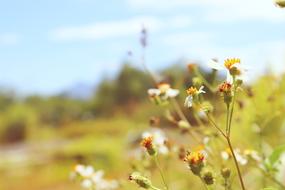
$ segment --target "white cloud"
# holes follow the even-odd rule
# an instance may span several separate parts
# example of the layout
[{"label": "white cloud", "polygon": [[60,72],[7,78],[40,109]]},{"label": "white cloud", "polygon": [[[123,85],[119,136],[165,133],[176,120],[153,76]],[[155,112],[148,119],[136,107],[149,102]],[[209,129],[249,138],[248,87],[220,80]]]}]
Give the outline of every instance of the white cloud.
[{"label": "white cloud", "polygon": [[8,45],[9,46],[18,44],[20,39],[19,40],[19,36],[15,34],[11,34],[7,33],[8,34],[0,34],[0,45],[6,45],[4,46]]},{"label": "white cloud", "polygon": [[167,27],[172,27],[176,28],[188,26],[191,22],[188,18],[181,16],[177,17],[166,19],[159,19],[155,17],[138,17],[125,20],[118,21],[102,22],[81,26],[71,27],[63,27],[55,29],[51,33],[51,38],[55,40],[64,41],[96,40],[110,38],[127,36],[132,35],[137,35],[143,26],[144,26],[149,30],[153,32],[160,30]]},{"label": "white cloud", "polygon": [[222,21],[220,22],[239,20],[265,20],[274,22],[279,21],[285,21],[285,11],[275,6],[273,0],[177,0],[173,1],[157,0],[126,0],[127,4],[132,8],[137,9],[144,9],[151,10],[168,11],[174,8],[188,8],[190,12],[191,10],[199,8],[199,12],[202,13],[202,19],[206,19],[208,21]]}]

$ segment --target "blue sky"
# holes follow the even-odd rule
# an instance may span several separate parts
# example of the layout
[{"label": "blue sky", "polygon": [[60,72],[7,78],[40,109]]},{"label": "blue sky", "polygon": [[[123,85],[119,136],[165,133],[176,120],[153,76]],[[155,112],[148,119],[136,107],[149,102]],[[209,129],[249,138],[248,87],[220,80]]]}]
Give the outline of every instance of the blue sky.
[{"label": "blue sky", "polygon": [[23,94],[53,94],[78,83],[94,84],[99,81],[102,77],[114,75],[126,57],[126,52],[131,50],[133,54],[133,59],[138,61],[141,53],[138,41],[140,29],[143,23],[149,30],[149,46],[147,50],[147,56],[148,64],[151,69],[161,68],[170,64],[180,58],[184,58],[186,61],[195,60],[205,63],[211,58],[240,57],[245,64],[250,68],[249,74],[251,78],[260,74],[268,69],[280,72],[285,70],[285,9],[281,9],[275,6],[271,0],[215,0],[178,0],[174,1],[156,0],[59,0],[40,1],[24,0],[0,1],[0,85],[12,88]]}]

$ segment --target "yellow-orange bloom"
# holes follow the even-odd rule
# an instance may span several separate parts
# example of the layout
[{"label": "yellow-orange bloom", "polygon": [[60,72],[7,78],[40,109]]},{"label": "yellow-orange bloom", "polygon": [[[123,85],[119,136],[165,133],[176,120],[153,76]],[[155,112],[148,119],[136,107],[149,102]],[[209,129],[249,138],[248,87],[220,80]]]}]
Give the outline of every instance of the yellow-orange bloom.
[{"label": "yellow-orange bloom", "polygon": [[192,96],[195,95],[198,91],[196,87],[192,87],[192,86],[186,90],[187,94]]},{"label": "yellow-orange bloom", "polygon": [[233,65],[237,64],[241,64],[239,63],[241,62],[239,58],[234,58],[230,59],[226,59],[224,62],[225,67],[229,70],[231,69]]},{"label": "yellow-orange bloom", "polygon": [[184,157],[184,161],[185,161],[192,165],[198,165],[202,163],[204,161],[205,157],[200,151],[196,151],[192,152],[188,152],[185,158]]},{"label": "yellow-orange bloom", "polygon": [[162,82],[163,83],[160,83],[157,85],[158,89],[162,92],[160,93],[165,93],[166,91],[170,89],[170,84]]},{"label": "yellow-orange bloom", "polygon": [[226,82],[222,83],[219,87],[219,91],[222,93],[226,92],[230,92],[231,90],[232,85],[230,83]]},{"label": "yellow-orange bloom", "polygon": [[143,138],[143,139],[141,143],[141,145],[147,149],[149,149],[153,147],[153,137],[151,136],[150,136]]}]

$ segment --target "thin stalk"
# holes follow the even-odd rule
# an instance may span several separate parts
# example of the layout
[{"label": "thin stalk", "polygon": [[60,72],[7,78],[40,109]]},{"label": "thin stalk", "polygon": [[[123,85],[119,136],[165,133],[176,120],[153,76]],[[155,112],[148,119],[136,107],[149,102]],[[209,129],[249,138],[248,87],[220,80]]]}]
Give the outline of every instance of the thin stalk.
[{"label": "thin stalk", "polygon": [[225,190],[228,190],[228,179],[225,179]]},{"label": "thin stalk", "polygon": [[[230,116],[228,126],[228,136],[230,136],[231,128],[232,121],[234,109],[235,106],[236,94],[237,87],[235,85],[234,90],[233,99],[231,105],[232,103],[232,106],[230,112]],[[235,84],[235,80],[234,78],[234,82]]]},{"label": "thin stalk", "polygon": [[209,190],[208,186],[204,183],[204,181],[201,176],[198,176],[200,179],[202,183],[206,190]]},{"label": "thin stalk", "polygon": [[226,137],[226,139],[228,143],[228,145],[230,149],[231,153],[233,156],[235,165],[238,172],[238,175],[241,186],[243,190],[245,190],[245,186],[243,181],[241,172],[237,161],[236,156],[233,149],[230,138],[228,137]]},{"label": "thin stalk", "polygon": [[145,49],[143,46],[142,50],[142,54],[141,61],[143,67],[145,71],[150,77],[155,86],[157,85],[157,82],[154,76],[150,70],[148,68],[146,64],[145,57]]},{"label": "thin stalk", "polygon": [[153,186],[151,186],[149,187],[153,190],[162,190],[158,188]]},{"label": "thin stalk", "polygon": [[215,128],[220,132],[223,137],[227,138],[227,136],[219,126],[218,128],[218,125],[212,120],[211,116],[207,113],[206,114],[208,118],[208,119]]},{"label": "thin stalk", "polygon": [[155,163],[159,171],[161,177],[166,190],[168,190],[169,189],[164,176],[163,173],[163,172],[159,164],[159,162],[157,156],[158,155],[154,156]]},{"label": "thin stalk", "polygon": [[229,113],[230,108],[229,110],[230,104],[227,104],[227,110],[226,123],[226,133],[228,137],[229,135],[229,119],[230,111]]},{"label": "thin stalk", "polygon": [[189,125],[190,127],[191,125],[187,119],[185,115],[181,109],[176,99],[175,98],[171,98],[172,102],[173,105],[176,111],[180,118],[181,119],[188,123]]}]

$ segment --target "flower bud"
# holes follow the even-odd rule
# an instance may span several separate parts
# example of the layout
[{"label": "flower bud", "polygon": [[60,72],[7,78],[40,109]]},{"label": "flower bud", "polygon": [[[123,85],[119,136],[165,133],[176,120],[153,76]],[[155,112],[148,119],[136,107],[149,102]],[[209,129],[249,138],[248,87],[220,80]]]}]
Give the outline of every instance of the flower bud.
[{"label": "flower bud", "polygon": [[136,172],[132,173],[129,177],[129,180],[136,182],[139,186],[145,189],[148,189],[152,187],[152,185],[151,181],[147,178],[143,176],[138,172]]},{"label": "flower bud", "polygon": [[202,174],[202,178],[204,181],[206,185],[210,185],[214,184],[214,180],[213,173],[209,171],[206,172]]},{"label": "flower bud", "polygon": [[187,162],[190,168],[193,173],[193,174],[197,175],[200,175],[202,168],[203,170],[204,164],[204,160],[205,158],[203,154],[199,151],[194,151],[196,152],[187,152],[186,157],[185,155],[184,161]]},{"label": "flower bud", "polygon": [[234,66],[230,68],[229,71],[232,76],[236,76],[241,75],[241,71],[236,67]]},{"label": "flower bud", "polygon": [[204,101],[201,106],[201,108],[204,112],[209,113],[213,112],[213,108],[214,109],[212,104],[210,102],[206,101]]},{"label": "flower bud", "polygon": [[143,138],[142,143],[141,141],[141,145],[145,148],[146,148],[147,151],[150,156],[156,155],[157,152],[154,145],[153,144],[153,138],[154,137],[151,136]]},{"label": "flower bud", "polygon": [[236,81],[236,85],[239,86],[240,86],[244,83],[243,82],[241,79],[237,79]]},{"label": "flower bud", "polygon": [[191,73],[197,69],[197,65],[193,63],[189,63],[187,66],[189,72]]},{"label": "flower bud", "polygon": [[178,127],[182,129],[189,129],[190,127],[189,123],[183,120],[180,120],[178,123]]},{"label": "flower bud", "polygon": [[275,3],[282,8],[285,8],[285,0],[275,0]]},{"label": "flower bud", "polygon": [[231,171],[229,168],[222,168],[221,171],[221,175],[224,177],[222,178],[228,179],[230,177]]},{"label": "flower bud", "polygon": [[202,80],[198,77],[194,77],[192,80],[194,86],[198,87],[203,85],[203,84]]},{"label": "flower bud", "polygon": [[226,82],[225,82],[219,86],[219,91],[223,94],[224,100],[224,101],[228,106],[231,103],[232,99],[232,85],[230,83]]}]

